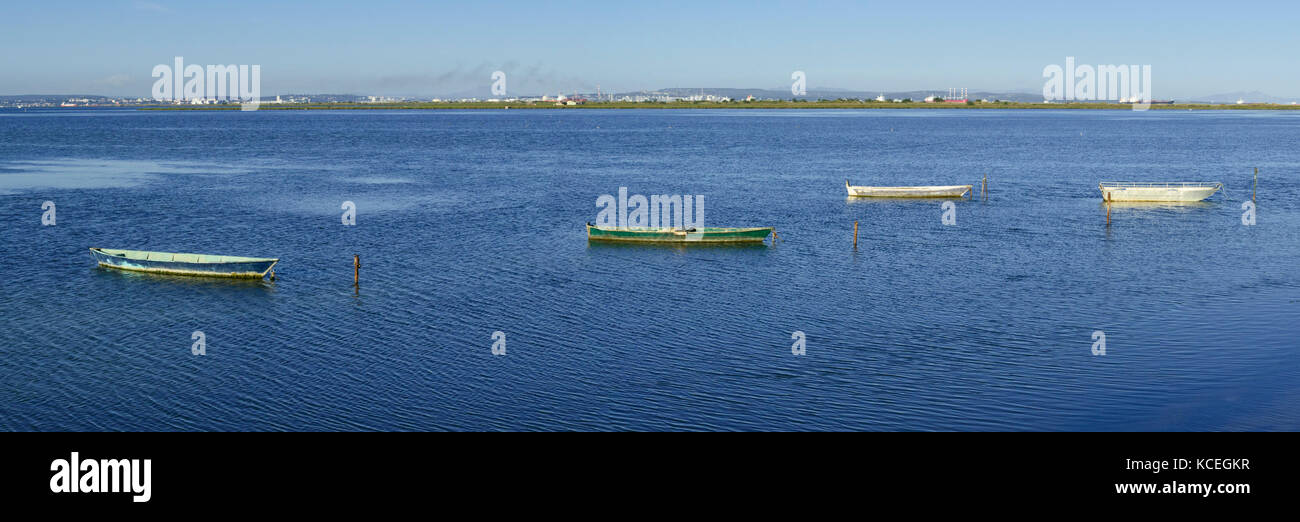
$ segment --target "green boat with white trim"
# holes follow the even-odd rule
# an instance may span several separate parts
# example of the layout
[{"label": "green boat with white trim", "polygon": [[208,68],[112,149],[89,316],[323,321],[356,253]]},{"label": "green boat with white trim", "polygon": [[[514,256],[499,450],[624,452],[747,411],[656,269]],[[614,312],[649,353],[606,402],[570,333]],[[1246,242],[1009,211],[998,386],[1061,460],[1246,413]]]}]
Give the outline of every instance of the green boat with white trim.
[{"label": "green boat with white trim", "polygon": [[730,228],[726,227],[702,227],[686,229],[663,227],[600,227],[587,223],[587,233],[589,241],[647,242],[662,243],[762,243],[774,231],[773,227]]},{"label": "green boat with white trim", "polygon": [[115,269],[173,275],[260,279],[270,272],[279,259],[216,255],[158,252],[131,250],[97,248],[93,247],[89,249],[100,266]]}]

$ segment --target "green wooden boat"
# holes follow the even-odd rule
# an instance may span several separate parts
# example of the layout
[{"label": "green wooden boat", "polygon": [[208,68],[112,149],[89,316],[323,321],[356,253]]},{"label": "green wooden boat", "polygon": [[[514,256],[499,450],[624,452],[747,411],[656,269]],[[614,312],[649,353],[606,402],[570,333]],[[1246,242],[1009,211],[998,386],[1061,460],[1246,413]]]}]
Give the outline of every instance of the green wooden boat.
[{"label": "green wooden boat", "polygon": [[649,242],[672,243],[762,243],[773,231],[773,227],[730,228],[718,227],[703,227],[690,229],[639,227],[600,227],[587,223],[588,240],[596,241]]},{"label": "green wooden boat", "polygon": [[215,255],[157,252],[130,250],[97,248],[91,247],[90,251],[100,266],[124,270],[175,275],[260,279],[270,272],[279,259]]}]

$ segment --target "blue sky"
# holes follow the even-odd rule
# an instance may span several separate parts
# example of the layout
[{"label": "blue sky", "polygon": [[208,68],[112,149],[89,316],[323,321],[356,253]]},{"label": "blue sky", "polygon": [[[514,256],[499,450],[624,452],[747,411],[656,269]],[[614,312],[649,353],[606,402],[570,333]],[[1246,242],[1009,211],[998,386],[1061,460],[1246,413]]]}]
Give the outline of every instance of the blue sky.
[{"label": "blue sky", "polygon": [[1236,91],[1261,91],[1275,96],[1300,97],[1300,5],[1281,2],[1080,2],[1068,8],[1057,2],[578,2],[401,2],[380,0],[361,2],[183,2],[163,0],[6,2],[0,9],[0,94],[67,93],[149,96],[152,68],[182,55],[188,64],[261,64],[263,93],[337,93],[423,96],[487,90],[492,70],[505,70],[511,95],[602,89],[624,91],[673,87],[789,88],[791,71],[806,71],[808,87],[882,91],[947,89],[1042,91],[1042,68],[1074,56],[1078,64],[1151,64],[1155,98],[1184,98]]}]

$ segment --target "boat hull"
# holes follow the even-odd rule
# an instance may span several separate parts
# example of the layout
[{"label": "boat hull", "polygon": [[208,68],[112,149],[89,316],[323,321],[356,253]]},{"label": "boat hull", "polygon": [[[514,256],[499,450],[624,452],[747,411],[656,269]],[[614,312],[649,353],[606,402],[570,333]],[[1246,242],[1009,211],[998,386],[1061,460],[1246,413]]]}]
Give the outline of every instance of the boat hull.
[{"label": "boat hull", "polygon": [[894,187],[872,186],[853,186],[846,183],[846,189],[849,196],[862,197],[895,198],[959,198],[964,196],[972,190],[972,185],[940,186],[905,186]]},{"label": "boat hull", "polygon": [[114,269],[149,273],[187,276],[261,279],[278,263],[278,259],[206,255],[91,248],[91,252],[99,266]]},{"label": "boat hull", "polygon": [[735,228],[701,227],[692,232],[670,228],[630,227],[599,227],[587,225],[588,240],[595,241],[642,242],[661,243],[761,243],[773,232],[773,227]]},{"label": "boat hull", "polygon": [[1209,184],[1205,186],[1172,184],[1148,186],[1125,186],[1121,185],[1109,186],[1104,184],[1100,186],[1104,201],[1113,202],[1161,202],[1176,203],[1197,202],[1208,198],[1220,189],[1221,185],[1217,184]]}]

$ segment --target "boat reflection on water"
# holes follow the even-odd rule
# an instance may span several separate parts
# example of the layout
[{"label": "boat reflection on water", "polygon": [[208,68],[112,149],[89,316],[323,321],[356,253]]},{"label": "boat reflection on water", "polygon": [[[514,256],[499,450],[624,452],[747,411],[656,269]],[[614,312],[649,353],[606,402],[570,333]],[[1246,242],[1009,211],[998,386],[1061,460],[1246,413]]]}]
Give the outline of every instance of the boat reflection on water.
[{"label": "boat reflection on water", "polygon": [[680,254],[689,251],[702,251],[717,252],[768,251],[769,245],[765,243],[756,243],[752,242],[736,243],[680,242],[628,242],[606,241],[589,241],[587,245],[589,251],[622,252],[651,251],[675,251]]},{"label": "boat reflection on water", "polygon": [[956,202],[971,201],[969,197],[929,198],[892,198],[870,197],[847,196],[845,201],[850,204],[904,205],[936,205],[945,202]]},{"label": "boat reflection on water", "polygon": [[264,279],[204,277],[195,277],[182,275],[120,270],[97,265],[91,268],[92,272],[95,276],[107,281],[116,281],[129,282],[135,284],[147,284],[164,285],[176,288],[188,287],[194,290],[219,289],[259,289],[272,292],[276,286],[275,282]]},{"label": "boat reflection on water", "polygon": [[1186,212],[1213,207],[1214,203],[1203,201],[1175,202],[1140,202],[1134,201],[1130,202],[1112,201],[1108,203],[1103,201],[1099,207],[1104,213],[1109,206],[1111,212],[1128,211],[1136,212],[1166,210],[1180,212]]},{"label": "boat reflection on water", "polygon": [[1164,215],[1185,215],[1215,206],[1215,204],[1203,201],[1171,202],[1108,202],[1104,201],[1099,204],[1099,210],[1105,217],[1107,234],[1107,238],[1111,239],[1110,230],[1112,221],[1126,217],[1139,219],[1144,218],[1158,218]]}]

